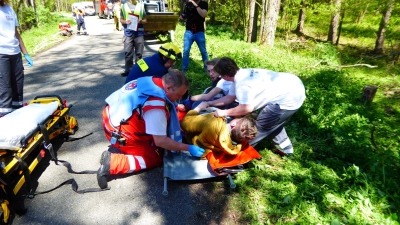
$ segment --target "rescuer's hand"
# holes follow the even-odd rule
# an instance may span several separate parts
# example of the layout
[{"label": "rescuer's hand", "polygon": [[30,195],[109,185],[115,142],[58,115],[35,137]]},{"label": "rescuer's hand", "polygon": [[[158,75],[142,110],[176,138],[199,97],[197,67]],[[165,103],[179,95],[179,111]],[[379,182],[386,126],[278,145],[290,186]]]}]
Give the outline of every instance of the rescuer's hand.
[{"label": "rescuer's hand", "polygon": [[189,145],[189,149],[188,150],[191,155],[196,157],[200,157],[204,154],[205,150],[204,149],[194,145]]},{"label": "rescuer's hand", "polygon": [[33,66],[33,61],[30,57],[29,54],[24,54],[24,57],[28,63],[27,66],[29,67]]}]

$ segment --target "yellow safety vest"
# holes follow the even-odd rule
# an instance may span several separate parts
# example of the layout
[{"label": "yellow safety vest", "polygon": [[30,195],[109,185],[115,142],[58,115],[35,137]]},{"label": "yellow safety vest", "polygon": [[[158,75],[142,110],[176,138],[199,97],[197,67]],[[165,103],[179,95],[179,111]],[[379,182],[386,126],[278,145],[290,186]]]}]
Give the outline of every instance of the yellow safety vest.
[{"label": "yellow safety vest", "polygon": [[[140,20],[144,19],[143,18],[143,14],[144,6],[142,3],[138,3],[135,5],[135,9],[133,13],[133,14],[138,15]],[[124,20],[128,20],[128,14],[132,13],[128,5],[128,3],[124,3],[122,9],[124,16]]]}]

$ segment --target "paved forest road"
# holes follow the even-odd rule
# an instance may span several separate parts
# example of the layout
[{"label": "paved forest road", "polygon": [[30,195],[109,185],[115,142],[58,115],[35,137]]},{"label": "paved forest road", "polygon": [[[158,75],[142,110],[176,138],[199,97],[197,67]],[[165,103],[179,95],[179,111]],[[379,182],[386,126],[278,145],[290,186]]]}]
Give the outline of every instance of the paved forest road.
[{"label": "paved forest road", "polygon": [[[190,224],[230,224],[235,223],[235,216],[230,212],[225,211],[227,201],[232,200],[234,194],[230,191],[228,182],[224,180],[202,181],[170,181],[168,186],[169,194],[166,198],[162,195],[163,185],[162,168],[157,168],[146,172],[110,181],[111,190],[93,193],[77,194],[72,190],[70,185],[66,185],[50,193],[39,195],[32,199],[25,199],[25,205],[28,209],[27,215],[15,217],[13,224],[68,224],[72,225],[111,224],[144,224],[148,225],[159,224],[183,225]],[[74,137],[80,137],[93,131],[93,134],[81,140],[55,144],[57,150],[58,158],[70,162],[75,171],[90,170],[98,170],[101,153],[107,149],[108,143],[103,132],[101,114],[102,110],[105,105],[104,99],[114,91],[122,86],[125,80],[120,74],[123,70],[124,62],[122,38],[123,32],[114,31],[112,20],[103,20],[96,17],[86,17],[88,36],[78,36],[74,35],[68,40],[52,48],[33,57],[34,66],[25,70],[24,102],[28,102],[38,95],[56,94],[67,100],[67,104],[73,104],[70,115],[77,117],[80,128]],[[52,188],[66,180],[73,178],[78,182],[79,189],[98,188],[96,175],[82,175],[70,174],[64,166],[42,161],[41,165],[45,169],[39,178],[37,191],[43,191]],[[157,39],[146,39],[144,56],[148,56],[156,52],[160,44]]]}]

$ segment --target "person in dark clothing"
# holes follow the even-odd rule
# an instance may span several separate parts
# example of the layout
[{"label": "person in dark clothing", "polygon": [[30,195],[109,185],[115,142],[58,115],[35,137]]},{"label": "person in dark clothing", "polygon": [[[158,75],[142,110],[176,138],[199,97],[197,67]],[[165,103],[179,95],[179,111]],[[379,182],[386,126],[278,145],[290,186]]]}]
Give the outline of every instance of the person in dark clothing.
[{"label": "person in dark clothing", "polygon": [[160,47],[157,53],[149,57],[139,60],[132,68],[125,82],[126,83],[131,82],[129,81],[135,80],[141,77],[152,76],[160,78],[167,73],[168,73],[168,69],[174,65],[176,61],[182,58],[181,50],[175,45],[171,43],[166,43]]},{"label": "person in dark clothing", "polygon": [[[184,72],[188,71],[190,50],[194,41],[198,46],[202,56],[202,63],[206,62],[208,59],[208,54],[206,49],[205,26],[204,24],[208,9],[208,2],[201,0],[189,0],[186,4],[183,12],[181,15],[181,19],[186,21],[186,30],[184,36],[184,44],[182,66],[182,71]],[[207,66],[204,64],[205,71]]]}]

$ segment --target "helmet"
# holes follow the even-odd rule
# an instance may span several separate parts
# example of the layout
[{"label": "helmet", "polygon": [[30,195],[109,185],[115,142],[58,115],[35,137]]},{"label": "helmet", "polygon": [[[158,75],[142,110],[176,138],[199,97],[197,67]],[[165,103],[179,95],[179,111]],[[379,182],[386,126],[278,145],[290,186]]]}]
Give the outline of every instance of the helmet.
[{"label": "helmet", "polygon": [[180,50],[177,46],[172,43],[165,43],[159,48],[158,52],[163,55],[171,59],[176,61],[177,60],[182,58],[182,54]]}]

